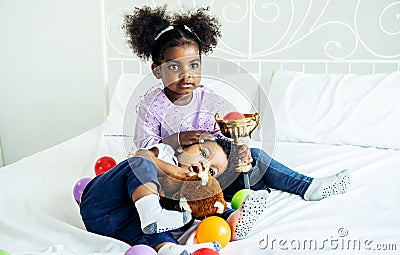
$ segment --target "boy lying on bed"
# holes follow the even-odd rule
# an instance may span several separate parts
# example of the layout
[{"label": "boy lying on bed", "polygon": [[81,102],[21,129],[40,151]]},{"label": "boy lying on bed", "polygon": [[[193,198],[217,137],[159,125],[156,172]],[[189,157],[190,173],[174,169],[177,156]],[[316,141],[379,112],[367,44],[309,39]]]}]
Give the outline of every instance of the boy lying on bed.
[{"label": "boy lying on bed", "polygon": [[[123,161],[112,169],[94,178],[87,186],[83,192],[80,207],[80,212],[87,231],[119,239],[131,245],[144,244],[152,247],[161,255],[178,254],[189,254],[201,248],[210,248],[218,251],[222,248],[218,242],[188,245],[179,245],[177,241],[173,236],[171,231],[179,228],[191,221],[191,214],[187,212],[169,211],[161,207],[158,193],[161,187],[156,176],[165,174],[184,175],[189,175],[195,171],[208,169],[214,177],[221,175],[227,167],[229,147],[224,151],[224,147],[231,145],[217,139],[213,141],[206,141],[201,144],[193,144],[176,153],[171,146],[164,144],[158,144],[148,149],[138,150],[135,156]],[[256,221],[266,208],[267,199],[269,194],[265,189],[251,193],[237,211],[229,208],[220,216],[227,220],[232,229],[232,240],[238,240],[247,236]]]}]

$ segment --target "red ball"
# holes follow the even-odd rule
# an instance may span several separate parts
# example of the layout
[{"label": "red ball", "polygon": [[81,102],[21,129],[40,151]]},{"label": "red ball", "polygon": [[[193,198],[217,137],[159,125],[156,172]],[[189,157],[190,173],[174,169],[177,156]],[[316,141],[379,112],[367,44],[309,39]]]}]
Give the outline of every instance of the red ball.
[{"label": "red ball", "polygon": [[115,166],[116,166],[117,163],[116,162],[113,158],[107,156],[103,156],[97,160],[94,166],[94,169],[96,176],[109,170]]},{"label": "red ball", "polygon": [[220,254],[216,251],[208,248],[202,248],[197,250],[193,253],[191,254],[193,255],[218,255]]},{"label": "red ball", "polygon": [[227,113],[224,117],[224,120],[235,120],[244,119],[245,117],[242,113],[238,112],[231,112]]}]

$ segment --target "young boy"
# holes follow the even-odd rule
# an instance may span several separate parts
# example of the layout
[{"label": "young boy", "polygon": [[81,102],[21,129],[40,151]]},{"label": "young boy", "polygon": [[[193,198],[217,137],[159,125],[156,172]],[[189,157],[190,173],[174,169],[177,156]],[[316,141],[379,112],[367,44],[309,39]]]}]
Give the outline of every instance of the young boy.
[{"label": "young boy", "polygon": [[[135,156],[122,162],[112,169],[94,178],[87,186],[82,195],[80,210],[83,221],[88,231],[118,239],[131,245],[144,244],[152,247],[161,255],[178,254],[189,254],[198,249],[206,247],[218,251],[222,248],[218,242],[189,245],[179,245],[176,239],[172,235],[171,230],[180,228],[191,220],[191,215],[187,212],[181,212],[165,210],[160,206],[158,193],[161,187],[156,177],[167,174],[182,175],[189,175],[199,171],[208,171],[216,177],[224,172],[228,164],[228,157],[221,146],[215,141],[207,141],[201,144],[194,144],[180,150],[175,158],[175,151],[168,144],[158,144],[148,149],[139,150]],[[232,240],[236,240],[247,236],[259,216],[266,208],[268,192],[263,189],[248,196],[240,209],[236,211],[228,210],[221,215],[230,225],[232,229]]]}]

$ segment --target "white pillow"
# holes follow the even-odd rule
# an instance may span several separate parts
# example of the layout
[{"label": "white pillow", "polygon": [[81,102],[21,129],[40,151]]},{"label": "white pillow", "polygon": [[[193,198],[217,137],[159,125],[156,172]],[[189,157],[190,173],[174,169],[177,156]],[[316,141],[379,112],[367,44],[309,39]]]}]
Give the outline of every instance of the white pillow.
[{"label": "white pillow", "polygon": [[[133,122],[136,118],[136,109],[133,109],[137,103],[147,90],[155,86],[161,82],[151,74],[146,75],[130,74],[122,74],[119,78],[113,95],[110,103],[109,114],[103,125],[103,134],[113,136],[129,136],[131,133],[124,132],[124,120],[130,122],[129,126],[135,127]],[[258,94],[255,90],[260,82],[261,78],[260,74],[250,73],[234,73],[230,74],[223,74],[215,76],[202,76],[201,84],[215,91],[219,95],[225,98],[234,105],[241,111],[245,113],[251,113],[256,111],[256,106],[252,103],[257,104]],[[128,115],[130,119],[126,119]]]},{"label": "white pillow", "polygon": [[275,119],[276,129],[276,139],[280,141],[303,142],[334,144],[346,144],[384,148],[400,149],[400,134],[399,130],[400,124],[400,72],[396,71],[388,74],[371,74],[367,75],[345,74],[309,74],[305,73],[279,70],[274,72],[271,82],[271,88],[268,94]]},{"label": "white pillow", "polygon": [[239,112],[246,113],[253,113],[257,111],[258,103],[258,96],[259,86],[261,78],[261,74],[257,73],[239,73],[237,74],[228,74],[209,77],[202,77],[201,84],[205,85],[206,87],[211,89],[218,95],[222,97],[232,104]]},{"label": "white pillow", "polygon": [[[123,122],[128,103],[133,93],[138,94],[135,91],[142,86],[144,86],[147,84],[157,84],[157,81],[152,74],[147,76],[135,74],[124,74],[126,73],[120,75],[111,100],[109,108],[109,113],[106,120],[103,124],[103,133],[107,135],[123,135]],[[143,82],[149,79],[149,83]],[[141,86],[137,85],[141,84]]]}]

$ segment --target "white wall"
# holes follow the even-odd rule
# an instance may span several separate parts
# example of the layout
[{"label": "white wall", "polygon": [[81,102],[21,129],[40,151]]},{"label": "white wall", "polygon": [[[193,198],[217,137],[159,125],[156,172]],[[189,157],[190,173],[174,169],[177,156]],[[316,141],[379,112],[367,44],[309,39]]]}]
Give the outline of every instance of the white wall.
[{"label": "white wall", "polygon": [[44,149],[68,139],[97,125],[103,121],[103,67],[100,0],[71,0],[67,1],[55,0],[0,0],[0,29],[1,33],[0,48],[0,134],[5,164],[14,162],[26,156]]}]

